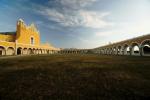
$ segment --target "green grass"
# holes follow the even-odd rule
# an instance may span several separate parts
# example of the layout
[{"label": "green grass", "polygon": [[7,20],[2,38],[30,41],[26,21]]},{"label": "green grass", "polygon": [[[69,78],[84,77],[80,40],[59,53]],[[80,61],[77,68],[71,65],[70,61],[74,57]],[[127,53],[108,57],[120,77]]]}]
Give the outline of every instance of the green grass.
[{"label": "green grass", "polygon": [[13,57],[4,58],[0,58],[0,99],[3,100],[150,100],[150,57],[119,56],[85,55],[42,55],[38,56]]}]

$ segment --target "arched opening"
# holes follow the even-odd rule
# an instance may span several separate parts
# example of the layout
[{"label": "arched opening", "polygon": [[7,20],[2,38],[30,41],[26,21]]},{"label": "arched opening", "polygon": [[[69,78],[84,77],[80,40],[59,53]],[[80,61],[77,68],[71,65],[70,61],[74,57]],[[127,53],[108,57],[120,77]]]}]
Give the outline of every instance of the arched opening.
[{"label": "arched opening", "polygon": [[103,55],[105,51],[104,50],[103,48],[101,51]]},{"label": "arched opening", "polygon": [[150,56],[150,40],[144,40],[146,41],[142,42],[141,46],[142,48],[142,55],[145,56]]},{"label": "arched opening", "polygon": [[107,54],[111,53],[110,52],[110,49],[109,48],[105,49],[107,50],[106,53]]},{"label": "arched opening", "polygon": [[6,51],[4,47],[0,46],[0,56],[5,55],[6,55]]},{"label": "arched opening", "polygon": [[76,52],[74,49],[73,53],[75,54]]},{"label": "arched opening", "polygon": [[45,52],[44,48],[42,51],[42,54],[46,53]]},{"label": "arched opening", "polygon": [[113,52],[113,48],[110,49],[110,53],[112,56]]},{"label": "arched opening", "polygon": [[116,47],[114,47],[112,52],[114,53],[112,54],[117,54],[117,50]]},{"label": "arched opening", "polygon": [[130,47],[127,47],[126,51],[127,49],[127,54],[130,54]]},{"label": "arched opening", "polygon": [[26,48],[23,49],[23,54],[26,55],[28,54],[28,49]]},{"label": "arched opening", "polygon": [[106,53],[110,55],[111,54],[111,50],[112,49],[108,48],[108,53]]},{"label": "arched opening", "polygon": [[74,50],[73,49],[72,54],[74,54]]},{"label": "arched opening", "polygon": [[112,52],[112,48],[109,48],[109,53],[111,56]]},{"label": "arched opening", "polygon": [[28,50],[28,54],[33,54],[33,51],[30,47]]},{"label": "arched opening", "polygon": [[51,51],[47,50],[47,54],[50,54],[50,52]]},{"label": "arched opening", "polygon": [[130,55],[130,47],[126,44],[124,47],[124,55]]},{"label": "arched opening", "polygon": [[32,54],[36,54],[36,49],[34,48],[33,47]]},{"label": "arched opening", "polygon": [[20,47],[18,48],[17,49],[17,55],[21,55],[22,53],[22,48]]},{"label": "arched opening", "polygon": [[8,47],[7,52],[6,54],[9,55],[15,55],[15,51],[13,47]]},{"label": "arched opening", "polygon": [[40,48],[38,51],[39,54],[42,54],[42,50]]},{"label": "arched opening", "polygon": [[36,54],[39,54],[39,50],[37,48],[36,50]]},{"label": "arched opening", "polygon": [[117,50],[117,54],[120,55],[122,55],[122,47],[120,46],[118,46]]},{"label": "arched opening", "polygon": [[[50,50],[49,53],[52,54],[52,50]],[[62,53],[65,53],[65,51],[62,51]]]},{"label": "arched opening", "polygon": [[139,56],[140,55],[140,51],[139,46],[137,43],[133,43],[131,47],[132,56],[133,55]]},{"label": "arched opening", "polygon": [[149,45],[145,45],[143,49],[145,55],[146,54],[150,54],[150,46]]}]

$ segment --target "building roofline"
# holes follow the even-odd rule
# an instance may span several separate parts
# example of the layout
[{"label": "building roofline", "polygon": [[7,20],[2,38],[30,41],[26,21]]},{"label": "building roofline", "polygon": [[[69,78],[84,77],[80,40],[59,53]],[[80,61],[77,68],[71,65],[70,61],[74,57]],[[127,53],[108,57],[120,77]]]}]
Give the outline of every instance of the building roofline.
[{"label": "building roofline", "polygon": [[15,32],[0,32],[0,34],[7,35],[15,35],[16,34],[16,30]]}]

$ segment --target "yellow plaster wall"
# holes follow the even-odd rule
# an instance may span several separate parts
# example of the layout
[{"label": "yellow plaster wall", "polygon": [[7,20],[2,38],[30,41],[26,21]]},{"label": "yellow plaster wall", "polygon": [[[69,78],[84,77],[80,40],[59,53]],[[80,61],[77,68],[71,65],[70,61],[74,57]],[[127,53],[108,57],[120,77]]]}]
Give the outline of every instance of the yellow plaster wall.
[{"label": "yellow plaster wall", "polygon": [[0,46],[3,46],[4,48],[11,47],[15,48],[15,42],[8,42],[0,41]]},{"label": "yellow plaster wall", "polygon": [[31,37],[33,37],[34,41],[34,45],[40,45],[40,36],[38,32],[33,24],[30,26],[26,26],[24,23],[24,22],[19,21],[17,24],[17,39],[16,37],[17,43],[27,44],[31,44]]}]

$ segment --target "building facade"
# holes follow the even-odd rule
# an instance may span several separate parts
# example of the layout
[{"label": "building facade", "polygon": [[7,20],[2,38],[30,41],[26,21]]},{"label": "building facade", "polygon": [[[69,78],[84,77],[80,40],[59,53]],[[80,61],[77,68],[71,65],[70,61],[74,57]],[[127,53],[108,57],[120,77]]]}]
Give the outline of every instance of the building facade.
[{"label": "building facade", "polygon": [[3,55],[22,55],[39,54],[50,54],[55,53],[59,51],[59,48],[56,48],[52,46],[47,43],[45,44],[41,44],[40,41],[40,34],[38,30],[37,29],[34,24],[32,24],[28,26],[26,25],[22,19],[19,19],[17,22],[16,28],[16,32],[1,32],[0,35],[0,53],[1,57]]}]

